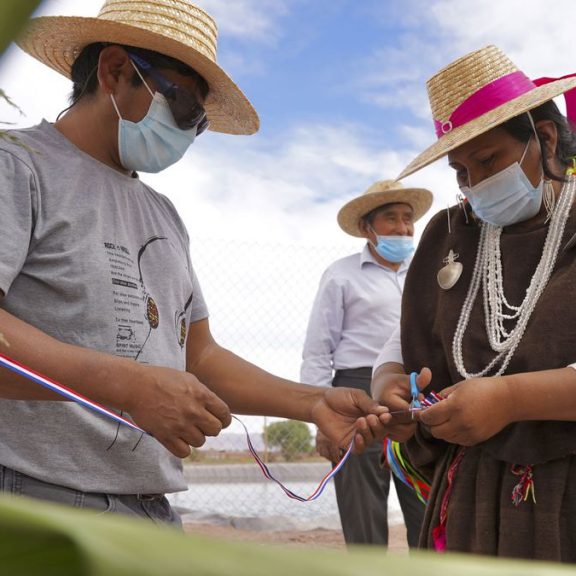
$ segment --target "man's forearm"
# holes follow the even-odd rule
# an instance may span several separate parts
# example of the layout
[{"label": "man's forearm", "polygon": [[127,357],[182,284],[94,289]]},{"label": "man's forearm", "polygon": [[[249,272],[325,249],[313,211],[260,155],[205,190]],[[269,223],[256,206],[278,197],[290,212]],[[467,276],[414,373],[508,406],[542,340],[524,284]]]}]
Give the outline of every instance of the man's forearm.
[{"label": "man's forearm", "polygon": [[[126,409],[126,401],[130,392],[122,375],[137,368],[137,363],[110,355],[61,342],[0,309],[0,331],[3,337],[0,343],[0,352],[18,362],[100,403],[119,409]],[[24,400],[64,400],[63,397],[5,368],[0,368],[0,398]]]},{"label": "man's forearm", "polygon": [[198,362],[188,369],[229,405],[232,413],[275,416],[305,421],[311,421],[310,411],[314,403],[323,396],[325,389],[294,382],[272,375],[214,343],[209,348]]}]

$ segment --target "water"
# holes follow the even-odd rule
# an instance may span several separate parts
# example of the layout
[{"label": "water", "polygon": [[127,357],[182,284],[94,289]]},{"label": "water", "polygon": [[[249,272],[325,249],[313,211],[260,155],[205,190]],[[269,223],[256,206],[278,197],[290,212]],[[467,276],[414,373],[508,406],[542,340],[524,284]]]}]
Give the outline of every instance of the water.
[{"label": "water", "polygon": [[[188,491],[170,495],[170,502],[179,509],[188,511],[190,520],[206,518],[219,521],[223,519],[250,519],[257,518],[262,520],[268,530],[272,524],[279,524],[278,529],[287,528],[312,529],[317,528],[340,529],[340,524],[333,482],[328,483],[324,491],[317,500],[309,502],[299,502],[288,497],[277,484],[271,481],[258,482],[212,483],[194,483],[189,485]],[[395,490],[392,483],[388,502],[389,524],[398,524],[403,522],[401,511]],[[300,496],[307,497],[317,488],[317,482],[286,482],[287,487]]]}]

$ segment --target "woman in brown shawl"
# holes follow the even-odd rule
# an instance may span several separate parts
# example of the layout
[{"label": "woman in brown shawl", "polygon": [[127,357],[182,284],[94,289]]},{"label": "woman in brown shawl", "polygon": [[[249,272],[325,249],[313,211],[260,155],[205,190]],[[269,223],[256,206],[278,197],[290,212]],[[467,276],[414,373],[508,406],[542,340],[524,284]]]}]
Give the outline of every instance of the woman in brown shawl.
[{"label": "woman in brown shawl", "polygon": [[[571,297],[576,294],[576,215],[574,211],[576,138],[568,121],[551,99],[576,87],[576,78],[530,80],[499,50],[491,45],[457,60],[428,80],[428,88],[438,141],[415,159],[399,177],[408,175],[446,154],[465,199],[432,219],[421,239],[406,280],[402,310],[400,355],[392,342],[383,350],[373,378],[373,395],[393,411],[407,410],[412,399],[408,373],[417,372],[417,384],[424,395],[437,392],[444,400],[420,412],[396,416],[390,438],[402,442],[401,454],[432,485],[420,545],[425,548],[511,557],[576,562],[576,368],[576,307]],[[569,118],[572,104],[567,96]]]}]

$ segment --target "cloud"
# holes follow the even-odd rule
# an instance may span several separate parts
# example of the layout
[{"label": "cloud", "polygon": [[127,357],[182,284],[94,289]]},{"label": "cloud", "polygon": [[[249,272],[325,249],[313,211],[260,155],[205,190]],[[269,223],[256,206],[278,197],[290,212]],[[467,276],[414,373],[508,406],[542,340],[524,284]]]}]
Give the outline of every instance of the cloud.
[{"label": "cloud", "polygon": [[[192,240],[192,257],[209,302],[213,332],[223,344],[267,369],[297,379],[302,341],[307,317],[321,272],[334,258],[359,250],[363,242],[342,232],[335,221],[337,212],[345,202],[367,189],[375,180],[395,176],[433,137],[423,82],[426,75],[451,59],[456,22],[443,15],[430,17],[428,4],[406,0],[403,36],[386,48],[378,48],[365,63],[363,82],[364,97],[384,107],[407,108],[420,120],[397,128],[409,145],[375,137],[369,124],[327,124],[308,117],[304,125],[295,116],[283,132],[260,134],[247,138],[212,134],[200,137],[183,160],[161,174],[141,177],[174,202],[186,225]],[[236,75],[238,70],[261,71],[269,43],[278,43],[283,34],[282,23],[299,0],[197,0],[199,4],[217,19],[222,37],[232,37],[243,50],[225,50],[222,55]],[[20,124],[35,124],[43,115],[51,121],[63,106],[70,82],[15,49],[3,64],[1,85],[29,115]],[[434,208],[417,225],[418,237],[431,214],[453,202],[457,188],[443,160],[405,180],[405,185],[429,187],[435,194]],[[50,2],[42,6],[51,13],[95,15],[100,2]],[[444,37],[431,48],[429,35],[420,34],[424,25],[436,26],[439,17],[445,18]],[[39,99],[38,86],[45,87]],[[439,2],[449,10],[450,2]],[[259,338],[266,340],[260,348]]]},{"label": "cloud", "polygon": [[96,2],[93,0],[79,2],[72,0],[44,0],[39,6],[34,15],[37,16],[71,16],[94,17],[98,14],[100,8],[103,2]]},{"label": "cloud", "polygon": [[399,18],[396,42],[380,48],[369,55],[363,64],[364,74],[358,79],[364,100],[388,109],[402,107],[407,110],[419,121],[429,120],[429,108],[426,102],[425,82],[432,75],[458,57],[489,44],[496,44],[523,70],[531,77],[566,74],[574,71],[566,67],[573,49],[573,27],[569,18],[563,18],[561,14],[570,14],[573,7],[571,0],[557,0],[553,5],[543,0],[527,3],[522,0],[509,0],[497,3],[493,0],[436,0],[432,3],[422,0],[404,0],[404,17]]},{"label": "cloud", "polygon": [[459,0],[441,0],[431,5],[431,14],[434,25],[439,26],[445,35],[451,39],[452,50],[462,54],[491,43],[497,45],[530,74],[564,74],[573,71],[564,69],[569,56],[573,50],[573,28],[570,18],[562,16],[570,14],[574,6],[572,0],[557,0],[553,3],[542,0],[537,0],[528,4],[522,0],[512,0],[496,3],[492,0],[474,0],[474,2],[463,2]]},{"label": "cloud", "polygon": [[[370,126],[350,123],[334,125],[307,120],[305,127],[296,121],[284,131],[266,135],[260,134],[247,138],[211,134],[199,139],[182,161],[160,175],[143,175],[143,179],[168,195],[178,207],[192,235],[217,238],[227,235],[253,240],[265,238],[285,244],[352,245],[355,241],[344,234],[336,224],[336,213],[346,201],[362,192],[377,179],[393,177],[433,139],[425,92],[417,82],[427,65],[421,54],[429,55],[425,35],[417,35],[422,24],[409,15],[422,8],[421,0],[408,0],[401,26],[404,32],[399,44],[392,43],[373,56],[387,62],[381,78],[372,74],[366,77],[366,84],[376,88],[379,82],[387,82],[384,89],[372,92],[381,104],[407,107],[420,114],[421,121],[400,124],[396,131],[404,140],[401,146],[391,138],[383,142],[381,136],[372,134]],[[29,115],[20,124],[35,124],[43,115],[51,121],[64,105],[64,96],[69,90],[69,81],[14,49],[4,62],[3,87]],[[216,17],[226,35],[235,34],[245,42],[255,44],[280,37],[282,20],[299,0],[237,0],[232,3],[221,0],[202,0],[199,4]],[[441,164],[414,176],[414,185],[429,186],[440,194],[439,205],[445,206],[444,191],[454,188],[452,175]],[[445,29],[452,30],[436,48],[436,58],[447,52],[455,33],[455,22],[437,10],[456,10],[448,0],[436,3],[431,25],[436,26],[435,19],[443,19]],[[77,2],[53,1],[42,6],[50,13],[78,13]],[[51,86],[40,104],[35,91],[22,78],[34,78],[39,85]],[[94,15],[100,3],[87,1],[86,13]],[[243,26],[232,29],[239,21]]]},{"label": "cloud", "polygon": [[288,13],[288,2],[284,0],[196,0],[196,4],[208,12],[218,22],[219,33],[253,42],[274,43],[281,37],[280,19]]},{"label": "cloud", "polygon": [[[231,232],[246,239],[273,238],[277,242],[300,243],[347,243],[347,237],[336,225],[336,213],[345,202],[361,193],[376,180],[396,176],[407,161],[397,152],[371,143],[360,127],[323,125],[318,124],[297,128],[273,137],[258,136],[245,139],[216,136],[196,143],[183,161],[159,175],[144,177],[173,200],[185,218],[190,229],[201,235],[214,234],[212,219],[205,216],[218,214],[218,234]],[[194,182],[184,189],[181,182]]]}]

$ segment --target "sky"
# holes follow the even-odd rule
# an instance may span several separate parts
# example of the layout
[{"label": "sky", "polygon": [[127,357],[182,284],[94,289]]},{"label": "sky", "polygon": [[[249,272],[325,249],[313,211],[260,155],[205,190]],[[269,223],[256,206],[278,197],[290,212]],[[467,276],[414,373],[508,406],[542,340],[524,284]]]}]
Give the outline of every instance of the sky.
[{"label": "sky", "polygon": [[[146,175],[142,178],[173,200],[186,222],[191,236],[222,238],[230,237],[281,244],[358,246],[358,241],[345,235],[336,224],[337,210],[347,201],[364,192],[374,181],[396,176],[406,164],[435,139],[424,83],[431,75],[456,58],[493,42],[502,49],[531,77],[561,75],[575,71],[569,65],[573,49],[573,31],[569,17],[574,4],[569,0],[534,0],[529,3],[518,0],[197,0],[197,4],[214,16],[219,26],[218,61],[253,103],[260,116],[262,129],[254,136],[235,136],[207,133],[197,140],[179,163],[158,175]],[[2,106],[0,114],[22,126],[36,123],[43,117],[51,121],[66,104],[70,82],[13,46],[0,63],[0,85],[27,115],[20,117]],[[457,190],[453,176],[444,159],[406,179],[403,184],[430,188],[435,196],[434,206],[418,227],[418,236],[429,216],[453,201]],[[101,0],[44,0],[36,14],[96,16]]]},{"label": "sky", "polygon": [[[208,132],[198,138],[181,161],[158,175],[142,175],[143,179],[174,202],[193,238],[221,241],[225,250],[239,241],[278,246],[360,248],[362,242],[343,233],[335,221],[341,205],[364,192],[374,181],[394,177],[419,153],[435,140],[425,83],[430,76],[460,56],[493,43],[502,49],[529,77],[558,76],[576,72],[573,65],[573,0],[284,0],[196,0],[196,4],[214,16],[219,26],[218,61],[254,104],[260,116],[261,130],[254,136],[232,136]],[[52,121],[67,104],[70,82],[12,45],[0,62],[0,87],[23,109],[24,117],[0,103],[0,118],[24,127],[45,119]],[[404,180],[404,185],[430,188],[436,198],[430,211],[417,225],[417,238],[431,215],[455,201],[457,190],[453,173],[444,158]],[[36,15],[96,16],[101,0],[44,0]],[[243,268],[244,277],[262,271]],[[315,276],[310,289],[310,299],[315,287]]]}]

